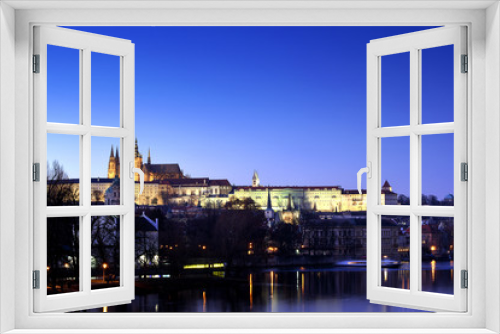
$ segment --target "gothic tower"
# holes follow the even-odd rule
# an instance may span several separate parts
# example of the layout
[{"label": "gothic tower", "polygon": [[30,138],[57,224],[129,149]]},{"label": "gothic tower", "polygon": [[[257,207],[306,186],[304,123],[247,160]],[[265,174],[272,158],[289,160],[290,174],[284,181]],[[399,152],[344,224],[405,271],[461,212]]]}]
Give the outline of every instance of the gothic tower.
[{"label": "gothic tower", "polygon": [[116,147],[115,156],[115,177],[121,178],[120,177],[120,160],[118,147]]},{"label": "gothic tower", "polygon": [[[134,167],[142,170],[143,169],[143,165],[142,156],[139,152],[138,145],[137,137],[135,141],[135,152]],[[135,181],[139,181],[139,174],[135,173],[135,178],[134,176]]]},{"label": "gothic tower", "polygon": [[111,146],[111,151],[108,166],[108,178],[110,179],[114,179],[116,175],[116,162],[114,154],[113,146]]},{"label": "gothic tower", "polygon": [[275,214],[273,209],[272,208],[272,203],[270,189],[268,188],[267,190],[268,192],[267,207],[265,211],[265,216],[267,220],[268,224],[268,227],[272,227],[274,220]]},{"label": "gothic tower", "polygon": [[260,180],[258,175],[256,171],[254,169],[254,174],[252,180],[252,187],[259,187],[260,185]]}]

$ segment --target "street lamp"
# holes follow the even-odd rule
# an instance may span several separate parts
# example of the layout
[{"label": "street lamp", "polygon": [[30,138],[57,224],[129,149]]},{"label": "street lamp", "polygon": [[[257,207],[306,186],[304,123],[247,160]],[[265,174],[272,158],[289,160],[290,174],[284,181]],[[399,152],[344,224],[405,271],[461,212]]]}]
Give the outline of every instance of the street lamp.
[{"label": "street lamp", "polygon": [[105,270],[108,266],[108,265],[107,263],[103,263],[103,282],[105,282]]}]

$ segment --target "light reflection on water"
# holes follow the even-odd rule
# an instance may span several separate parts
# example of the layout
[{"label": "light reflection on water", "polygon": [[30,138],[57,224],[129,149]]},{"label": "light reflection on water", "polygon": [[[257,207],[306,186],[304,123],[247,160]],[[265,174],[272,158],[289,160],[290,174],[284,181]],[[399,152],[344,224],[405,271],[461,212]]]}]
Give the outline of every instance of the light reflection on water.
[{"label": "light reflection on water", "polygon": [[[154,280],[157,285],[147,291],[136,287],[136,295],[131,304],[88,310],[92,312],[258,312],[415,312],[416,310],[372,304],[366,298],[366,268],[350,268],[344,267],[325,269],[308,269],[301,267],[287,269],[277,268],[258,270],[242,270],[226,273],[224,278],[206,273],[196,277],[192,276],[181,279],[183,285],[174,287],[171,278]],[[453,294],[453,268],[451,262],[423,263],[422,290]],[[383,269],[383,280],[396,287],[409,288],[409,272],[407,267]]]}]

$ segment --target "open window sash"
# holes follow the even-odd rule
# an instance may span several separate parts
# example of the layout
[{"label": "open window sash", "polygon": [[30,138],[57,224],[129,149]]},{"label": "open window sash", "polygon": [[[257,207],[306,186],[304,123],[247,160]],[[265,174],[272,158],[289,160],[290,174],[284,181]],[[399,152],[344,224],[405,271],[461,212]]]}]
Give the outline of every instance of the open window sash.
[{"label": "open window sash", "polygon": [[[134,298],[134,178],[130,174],[133,167],[134,153],[134,44],[126,40],[55,27],[37,26],[34,30],[34,60],[33,66],[34,100],[34,163],[39,165],[39,181],[34,183],[34,260],[33,264],[34,284],[34,312],[62,312],[128,303]],[[51,123],[47,121],[47,73],[52,69],[47,67],[48,45],[78,50],[79,54],[79,80],[79,122],[75,124]],[[47,134],[61,134],[79,136],[79,179],[76,183],[79,194],[78,204],[71,206],[47,206]],[[91,52],[96,52],[119,57],[120,69],[120,127],[92,126],[91,119]],[[109,137],[116,138],[120,143],[122,160],[121,169],[119,205],[92,205],[91,193],[92,189],[91,170],[91,136]],[[91,218],[101,216],[110,216],[120,220],[115,234],[119,241],[119,265],[116,266],[120,283],[115,287],[92,289],[92,244],[92,233]],[[48,246],[48,219],[70,217],[79,223],[72,236],[79,246],[75,253],[78,260],[71,263],[58,263],[56,268],[50,268],[47,263]],[[75,284],[65,293],[48,293],[48,271],[53,270],[62,270],[74,265],[76,274],[71,278]]]},{"label": "open window sash", "polygon": [[[467,163],[467,121],[466,117],[467,101],[467,75],[462,63],[463,55],[467,55],[466,34],[466,27],[455,26],[439,28],[374,40],[367,45],[367,160],[372,172],[367,181],[367,298],[373,303],[425,310],[435,310],[463,312],[467,310],[467,290],[461,287],[461,271],[467,269],[467,197],[467,182],[461,181],[461,163]],[[422,124],[421,110],[422,82],[422,49],[453,45],[453,65],[454,121],[446,123]],[[453,269],[453,295],[422,291],[422,217],[452,217],[454,222]],[[454,206],[423,206],[421,198],[422,180],[421,135],[454,133],[453,183],[454,187]],[[409,52],[410,66],[410,124],[406,126],[381,127],[382,56],[395,54]],[[410,226],[410,271],[409,290],[382,286],[382,216],[409,216]],[[382,205],[382,196],[381,161],[382,139],[389,137],[409,137],[410,147],[410,205]]]}]

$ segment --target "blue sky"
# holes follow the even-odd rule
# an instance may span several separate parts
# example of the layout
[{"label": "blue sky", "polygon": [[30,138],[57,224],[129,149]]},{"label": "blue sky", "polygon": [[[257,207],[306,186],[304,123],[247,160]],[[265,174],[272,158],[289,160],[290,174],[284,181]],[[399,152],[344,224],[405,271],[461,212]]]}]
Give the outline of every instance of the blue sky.
[{"label": "blue sky", "polygon": [[[356,172],[366,164],[366,44],[371,40],[426,29],[428,27],[71,27],[75,29],[131,40],[136,45],[136,132],[140,150],[146,159],[147,151],[151,147],[152,163],[179,163],[184,172],[194,177],[226,178],[233,184],[248,185],[256,168],[264,185],[340,185],[346,188],[356,188]],[[48,104],[48,121],[78,123],[78,51],[51,47],[49,51]],[[423,123],[453,121],[453,76],[450,64],[445,62],[451,56],[452,46],[423,51]],[[382,58],[382,125],[387,126],[409,124],[409,55],[401,54]],[[118,57],[92,54],[92,125],[118,126]],[[441,197],[453,191],[452,175],[453,135],[441,135],[423,139],[423,190]],[[393,138],[383,145],[383,159],[395,162],[383,164],[383,179],[388,179],[396,192],[408,194],[409,148],[407,138]],[[60,160],[71,177],[78,177],[78,138],[56,138],[50,134],[48,160]],[[95,138],[92,143],[92,176],[106,176],[110,145],[118,143],[113,139]]]}]

